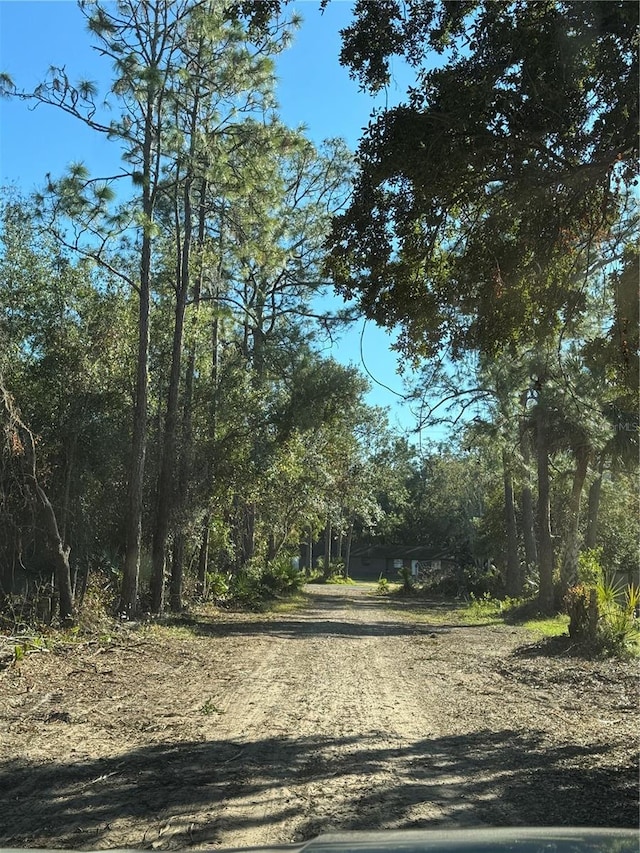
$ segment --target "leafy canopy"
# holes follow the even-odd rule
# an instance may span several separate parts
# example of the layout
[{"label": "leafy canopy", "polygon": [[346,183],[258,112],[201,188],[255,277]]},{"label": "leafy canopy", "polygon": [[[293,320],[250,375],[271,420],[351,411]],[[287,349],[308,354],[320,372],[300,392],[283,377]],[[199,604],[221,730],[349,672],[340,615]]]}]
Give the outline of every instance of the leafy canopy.
[{"label": "leafy canopy", "polygon": [[[368,316],[385,326],[402,325],[401,347],[415,355],[431,355],[446,343],[456,355],[469,347],[493,352],[504,344],[543,336],[561,313],[582,311],[581,287],[595,249],[610,240],[618,224],[628,218],[636,180],[634,161],[638,120],[637,4],[621,2],[545,2],[394,3],[356,4],[356,21],[344,33],[342,59],[365,86],[377,90],[389,80],[389,56],[401,53],[416,69],[416,82],[403,105],[381,112],[368,127],[357,154],[359,169],[350,206],[333,224],[328,265],[339,292],[358,301]],[[435,50],[443,54],[445,64],[435,70],[427,67]]]}]

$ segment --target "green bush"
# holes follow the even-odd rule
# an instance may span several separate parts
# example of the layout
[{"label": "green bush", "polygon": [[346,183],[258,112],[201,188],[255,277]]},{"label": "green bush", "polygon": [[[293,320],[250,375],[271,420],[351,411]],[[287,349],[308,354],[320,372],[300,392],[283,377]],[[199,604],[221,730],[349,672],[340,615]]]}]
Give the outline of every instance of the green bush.
[{"label": "green bush", "polygon": [[565,598],[565,606],[570,619],[569,624],[569,636],[579,642],[595,645],[598,640],[598,626],[600,615],[596,586],[585,584],[578,584],[567,591]]},{"label": "green bush", "polygon": [[420,585],[421,591],[427,594],[448,597],[473,596],[480,598],[487,595],[493,598],[500,597],[504,590],[502,580],[499,572],[495,567],[478,566],[471,564],[467,564],[462,567],[455,567],[428,577]]},{"label": "green bush", "polygon": [[228,599],[232,602],[246,608],[256,610],[262,609],[265,596],[260,572],[253,566],[247,565],[239,571],[231,576],[229,582]]},{"label": "green bush", "polygon": [[206,583],[207,596],[209,599],[218,600],[224,599],[227,595],[229,591],[229,580],[226,575],[218,571],[214,571],[210,572],[207,572]]},{"label": "green bush", "polygon": [[492,598],[499,597],[504,590],[502,580],[499,571],[492,565],[479,567],[474,565],[466,565],[463,570],[463,582],[466,593],[477,598],[487,596]]},{"label": "green bush", "polygon": [[[565,597],[565,605],[570,618],[569,633],[572,638],[584,644],[596,652],[615,655],[625,654],[640,637],[640,626],[637,615],[640,602],[640,590],[633,584],[626,587],[611,580],[600,571],[600,579],[595,583],[582,583],[569,589]],[[595,564],[587,567],[591,573],[588,577],[594,578]]]},{"label": "green bush", "polygon": [[323,566],[323,559],[321,556],[318,560],[318,568],[312,572],[307,582],[317,584],[349,584],[353,582],[346,576],[344,561],[340,560],[332,561],[329,566],[327,573]]},{"label": "green bush", "polygon": [[415,585],[410,568],[406,566],[404,566],[398,570],[398,575],[402,581],[402,592],[405,594],[410,594],[414,591]]},{"label": "green bush", "polygon": [[495,616],[509,616],[524,604],[521,599],[510,598],[508,595],[503,598],[495,598],[490,593],[486,592],[480,596],[476,596],[473,592],[470,595],[469,611],[471,616],[475,618],[487,618]]},{"label": "green bush", "polygon": [[282,555],[269,563],[263,571],[261,575],[262,586],[267,593],[271,595],[282,594],[292,592],[298,589],[305,583],[306,579],[304,572],[296,568],[292,564],[292,559],[290,555]]},{"label": "green bush", "polygon": [[434,577],[429,577],[422,582],[420,586],[420,591],[423,595],[430,596],[440,596],[448,598],[458,597],[460,590],[460,585],[453,571],[445,574],[439,574]]},{"label": "green bush", "polygon": [[640,602],[640,594],[638,588],[632,584],[627,586],[616,584],[611,580],[605,577],[602,582],[597,585],[596,589],[600,611],[599,632],[599,643],[603,651],[613,654],[625,653],[632,644],[640,638],[640,626],[637,616],[638,606]]},{"label": "green bush", "polygon": [[390,591],[389,582],[381,573],[378,582],[377,590],[378,594],[386,594]]},{"label": "green bush", "polygon": [[592,549],[587,549],[580,553],[578,559],[578,577],[579,583],[589,586],[594,587],[603,581],[604,577],[604,572],[601,564],[602,552],[602,548],[596,548]]},{"label": "green bush", "polygon": [[262,609],[266,600],[281,595],[291,593],[300,588],[307,580],[304,572],[292,566],[291,555],[281,555],[266,566],[262,566],[256,561],[250,562],[238,572],[230,577],[228,588],[228,599],[234,603],[246,608],[258,610]]}]

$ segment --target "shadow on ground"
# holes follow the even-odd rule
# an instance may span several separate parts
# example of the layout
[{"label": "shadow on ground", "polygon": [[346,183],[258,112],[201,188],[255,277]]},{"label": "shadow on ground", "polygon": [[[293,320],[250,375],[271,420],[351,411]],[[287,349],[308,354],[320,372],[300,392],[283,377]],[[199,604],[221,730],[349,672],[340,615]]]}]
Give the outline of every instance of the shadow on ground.
[{"label": "shadow on ground", "polygon": [[[110,758],[83,762],[61,761],[39,765],[24,761],[0,762],[0,844],[7,846],[51,846],[85,848],[114,844],[109,825],[122,820],[131,828],[125,839],[127,847],[183,847],[216,843],[222,833],[291,819],[302,838],[310,838],[325,827],[328,799],[342,804],[330,822],[339,829],[433,826],[443,821],[466,824],[549,826],[554,825],[637,826],[636,768],[630,766],[625,773],[606,767],[606,746],[569,745],[552,749],[544,746],[540,733],[480,731],[469,736],[429,738],[392,748],[375,732],[363,738],[272,738],[250,742],[215,741],[155,744]],[[271,812],[242,813],[241,803],[271,792],[277,803]],[[318,809],[295,791],[317,782],[329,799],[316,795]],[[171,836],[159,837],[159,828],[170,822],[173,826]],[[415,818],[426,805],[437,818]]]},{"label": "shadow on ground", "polygon": [[[307,605],[304,618],[298,617],[293,613],[280,617],[276,615],[261,616],[244,613],[240,619],[222,613],[212,617],[194,615],[174,618],[168,623],[185,628],[197,636],[227,637],[232,636],[274,635],[285,639],[307,639],[311,636],[337,636],[345,638],[358,638],[370,636],[411,636],[417,634],[439,633],[468,628],[482,628],[493,624],[502,625],[500,620],[480,624],[472,623],[415,621],[410,618],[417,611],[415,600],[381,598],[362,594],[354,595],[334,593],[326,594],[314,592]],[[400,618],[380,621],[381,608],[393,615],[397,613]],[[425,602],[424,611],[438,609]],[[354,619],[344,618],[345,611],[353,614]],[[407,612],[409,618],[401,619],[402,612]],[[449,606],[448,612],[456,608]]]}]

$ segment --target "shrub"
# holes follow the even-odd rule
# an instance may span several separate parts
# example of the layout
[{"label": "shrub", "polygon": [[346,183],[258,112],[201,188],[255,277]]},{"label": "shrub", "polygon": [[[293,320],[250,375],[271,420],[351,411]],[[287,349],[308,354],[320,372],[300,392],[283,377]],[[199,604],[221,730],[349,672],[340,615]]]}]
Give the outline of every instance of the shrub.
[{"label": "shrub", "polygon": [[290,555],[282,555],[269,563],[262,573],[261,578],[263,588],[269,594],[274,595],[292,592],[298,589],[304,584],[306,579],[304,572],[294,567]]},{"label": "shrub", "polygon": [[613,654],[619,654],[625,652],[630,644],[640,636],[640,628],[637,617],[638,602],[640,598],[638,588],[632,584],[626,587],[619,585],[605,577],[602,582],[597,585],[596,589],[600,611],[599,632],[599,644],[603,651]]},{"label": "shrub", "polygon": [[325,571],[323,567],[323,558],[321,556],[318,561],[319,568],[312,572],[307,582],[321,584],[325,583],[329,584],[352,583],[350,579],[346,577],[344,561],[340,560],[332,561],[329,566],[328,571]]},{"label": "shrub", "polygon": [[378,583],[377,590],[378,594],[387,594],[390,588],[389,585],[389,581],[381,574],[379,578]]},{"label": "shrub", "polygon": [[482,596],[477,596],[472,592],[470,595],[470,601],[469,610],[472,617],[477,618],[487,618],[497,616],[511,616],[523,603],[521,599],[510,598],[508,595],[502,599],[493,597],[490,593],[486,592]]},{"label": "shrub", "polygon": [[480,597],[487,595],[490,597],[497,597],[504,591],[501,577],[499,571],[491,563],[490,565],[481,567],[472,565],[465,566],[463,570],[463,580],[464,588],[469,595]]},{"label": "shrub", "polygon": [[432,577],[428,577],[421,583],[421,592],[426,595],[449,597],[457,597],[460,592],[460,583],[453,572],[442,573]]},{"label": "shrub", "polygon": [[402,580],[402,592],[405,594],[411,594],[414,590],[414,580],[411,574],[410,569],[406,566],[401,567],[397,573]]},{"label": "shrub", "polygon": [[281,555],[264,567],[257,561],[250,562],[238,572],[229,578],[227,598],[237,604],[250,609],[262,609],[266,599],[273,598],[278,595],[290,593],[298,589],[305,583],[306,579],[305,573],[293,566],[289,555]]},{"label": "shrub", "polygon": [[580,553],[578,559],[578,577],[579,583],[594,587],[598,585],[603,579],[604,573],[601,563],[602,552],[601,548],[585,549]]},{"label": "shrub", "polygon": [[39,583],[32,583],[23,593],[2,595],[0,599],[0,630],[15,634],[27,629],[42,626],[51,626],[55,611],[55,590],[51,584],[47,582]]},{"label": "shrub", "polygon": [[249,609],[253,609],[258,610],[262,609],[264,596],[260,573],[255,567],[248,565],[230,577],[229,583],[228,598],[234,602]]},{"label": "shrub", "polygon": [[569,624],[569,636],[577,641],[595,645],[598,640],[598,624],[600,617],[596,587],[585,584],[578,584],[567,591],[565,598],[565,606],[570,619]]},{"label": "shrub", "polygon": [[433,595],[441,595],[447,597],[475,596],[477,598],[487,595],[491,597],[499,597],[504,590],[499,571],[492,565],[488,566],[479,566],[471,564],[449,568],[436,574],[429,574],[422,583],[421,587],[424,592]]},{"label": "shrub", "polygon": [[229,580],[227,576],[221,572],[217,571],[210,572],[207,572],[206,581],[207,598],[215,600],[225,599],[229,591]]},{"label": "shrub", "polygon": [[569,589],[565,597],[565,604],[570,618],[569,633],[572,638],[583,643],[596,652],[618,655],[627,651],[631,643],[640,638],[640,627],[638,623],[637,612],[640,601],[640,590],[632,584],[625,588],[602,575],[600,580],[594,584],[583,583]]}]

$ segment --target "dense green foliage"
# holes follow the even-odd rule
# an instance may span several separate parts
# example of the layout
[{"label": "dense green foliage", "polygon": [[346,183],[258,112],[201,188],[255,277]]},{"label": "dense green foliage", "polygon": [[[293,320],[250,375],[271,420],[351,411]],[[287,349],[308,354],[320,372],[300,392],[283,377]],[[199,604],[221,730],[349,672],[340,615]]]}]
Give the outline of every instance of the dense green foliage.
[{"label": "dense green foliage", "polygon": [[[457,354],[471,347],[491,352],[524,339],[537,340],[556,324],[559,313],[572,318],[583,306],[582,271],[599,247],[618,230],[620,213],[626,208],[635,179],[638,115],[637,5],[623,2],[587,3],[546,1],[537,3],[412,3],[356,4],[357,19],[346,33],[342,58],[364,84],[376,90],[388,80],[389,56],[400,54],[416,67],[416,81],[403,105],[380,112],[360,143],[355,191],[347,211],[335,219],[330,266],[337,284],[344,293],[357,296],[366,313],[388,327],[400,322],[406,351],[431,356],[444,342]],[[429,69],[434,49],[444,53],[444,65]]]},{"label": "dense green foliage", "polygon": [[[294,23],[226,13],[216,4],[158,1],[142,5],[124,0],[116,4],[80,4],[98,53],[113,64],[113,81],[104,104],[94,83],[72,81],[64,68],[55,66],[33,92],[22,91],[4,75],[5,94],[62,110],[120,148],[123,172],[104,181],[87,173],[80,150],[65,176],[51,177],[33,201],[7,195],[2,215],[2,365],[6,434],[3,460],[2,589],[11,595],[47,581],[52,558],[29,480],[34,464],[58,526],[55,549],[67,559],[65,589],[79,593],[89,573],[110,566],[122,575],[119,610],[126,616],[142,607],[161,612],[167,590],[172,609],[182,608],[185,574],[197,579],[197,591],[204,596],[212,568],[241,581],[251,565],[260,574],[309,537],[315,538],[341,495],[351,495],[348,512],[357,513],[366,456],[357,432],[373,419],[362,399],[368,387],[358,373],[318,354],[325,334],[342,319],[314,307],[325,286],[319,268],[330,219],[346,195],[351,158],[341,140],[329,140],[317,150],[304,136],[283,126],[275,115],[273,56],[285,47]],[[35,436],[35,458],[22,465],[25,429]]]},{"label": "dense green foliage", "polygon": [[[61,110],[111,141],[121,155],[123,172],[104,181],[87,173],[79,150],[66,175],[51,177],[33,200],[5,191],[0,226],[0,363],[3,439],[0,473],[0,585],[7,613],[38,611],[56,588],[63,619],[100,580],[119,597],[118,612],[181,610],[187,598],[256,602],[297,587],[303,578],[291,561],[299,555],[327,581],[338,564],[348,577],[350,549],[357,543],[420,545],[455,562],[455,573],[434,578],[433,591],[538,597],[541,609],[551,612],[578,583],[579,551],[599,547],[601,566],[623,580],[637,579],[637,471],[638,449],[638,266],[634,156],[637,125],[637,6],[622,2],[356,3],[354,22],[343,34],[342,60],[374,92],[387,83],[390,57],[401,54],[417,73],[404,105],[379,113],[364,135],[355,162],[340,139],[316,146],[276,116],[273,56],[286,47],[295,23],[274,16],[281,4],[237,4],[224,13],[216,3],[120,1],[116,4],[81,3],[94,44],[114,69],[107,110],[95,86],[56,67],[33,92],[22,91],[3,74],[2,93]],[[348,322],[349,313],[321,310],[330,275],[339,290],[384,327],[401,326],[400,348],[419,371],[412,401],[420,406],[420,427],[448,426],[451,439],[418,448],[389,429],[385,413],[364,403],[368,385],[359,372],[321,355],[326,335]]]},{"label": "dense green foliage", "polygon": [[[344,31],[341,60],[365,86],[376,92],[390,81],[390,58],[401,55],[416,72],[404,104],[379,112],[360,141],[354,192],[347,209],[334,219],[327,265],[340,292],[357,300],[364,313],[382,325],[401,328],[400,349],[417,363],[422,359],[436,360],[462,361],[476,354],[477,400],[492,408],[491,428],[502,449],[506,533],[509,541],[507,588],[517,594],[524,580],[518,564],[514,477],[519,455],[535,457],[537,486],[536,537],[527,536],[529,562],[535,549],[542,609],[553,610],[555,558],[550,464],[559,452],[570,453],[574,462],[573,484],[564,514],[560,580],[565,590],[576,575],[581,494],[592,466],[602,474],[624,429],[637,452],[637,251],[633,247],[637,228],[638,6],[627,2],[535,2],[395,3],[356,3],[354,22]],[[499,356],[514,363],[510,376],[491,376]]]}]

